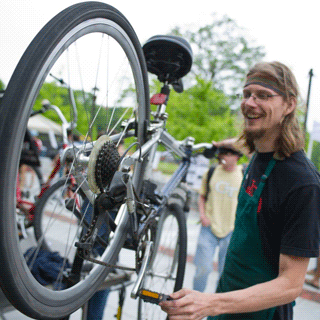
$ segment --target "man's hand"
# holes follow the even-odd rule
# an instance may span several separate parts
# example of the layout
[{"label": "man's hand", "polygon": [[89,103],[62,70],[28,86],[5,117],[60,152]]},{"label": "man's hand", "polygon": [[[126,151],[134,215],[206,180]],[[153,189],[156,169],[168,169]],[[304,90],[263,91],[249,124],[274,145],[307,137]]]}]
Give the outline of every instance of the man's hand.
[{"label": "man's hand", "polygon": [[170,320],[200,320],[209,315],[210,315],[209,308],[212,309],[211,300],[214,294],[203,293],[196,291],[188,289],[183,289],[171,294],[170,296],[173,300],[161,302],[160,305],[163,311],[165,311],[168,315]]},{"label": "man's hand", "polygon": [[168,314],[170,320],[200,320],[209,315],[214,316],[220,314],[236,314],[249,312],[249,313],[274,307],[279,305],[283,305],[291,302],[297,298],[301,292],[309,262],[309,258],[296,257],[280,254],[280,265],[278,277],[272,280],[249,287],[241,290],[237,290],[224,293],[203,293],[187,289],[183,289],[170,295],[173,300],[160,303],[161,308]]},{"label": "man's hand", "polygon": [[205,227],[210,226],[210,222],[211,223],[208,217],[206,216],[205,211],[205,197],[202,195],[201,194],[198,201],[198,205],[200,214],[200,221],[202,225],[203,226]]},{"label": "man's hand", "polygon": [[220,148],[218,147],[234,148],[236,149],[235,145],[237,144],[238,138],[229,138],[231,139],[227,139],[219,141],[212,141],[212,143],[215,147]]},{"label": "man's hand", "polygon": [[200,214],[200,221],[203,227],[207,227],[210,226],[210,219],[204,214]]}]

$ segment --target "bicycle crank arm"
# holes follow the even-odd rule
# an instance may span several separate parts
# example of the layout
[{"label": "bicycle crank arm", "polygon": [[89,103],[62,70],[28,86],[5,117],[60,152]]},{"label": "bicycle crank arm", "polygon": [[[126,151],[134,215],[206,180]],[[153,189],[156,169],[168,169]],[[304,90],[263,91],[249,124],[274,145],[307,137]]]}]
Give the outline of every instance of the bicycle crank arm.
[{"label": "bicycle crank arm", "polygon": [[131,293],[131,298],[135,299],[137,298],[139,294],[139,290],[141,286],[142,281],[144,277],[148,264],[151,257],[151,251],[153,244],[154,243],[150,241],[146,241],[146,246],[144,256],[140,270],[138,276]]}]

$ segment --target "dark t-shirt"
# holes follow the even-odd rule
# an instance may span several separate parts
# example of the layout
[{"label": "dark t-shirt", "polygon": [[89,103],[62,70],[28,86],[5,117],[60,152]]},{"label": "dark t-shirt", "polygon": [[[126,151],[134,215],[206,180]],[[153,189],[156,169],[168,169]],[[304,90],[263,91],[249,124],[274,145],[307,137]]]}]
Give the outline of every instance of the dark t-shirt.
[{"label": "dark t-shirt", "polygon": [[[284,160],[277,162],[266,182],[265,186],[262,192],[257,211],[258,217],[258,221],[263,249],[266,257],[277,273],[279,268],[279,258],[280,254],[292,255],[302,257],[317,257],[319,253],[319,229],[320,207],[320,176],[317,170],[314,166],[307,158],[303,151],[299,151]],[[254,157],[253,161],[245,178],[243,187],[246,189],[247,193],[252,195],[258,186],[261,177],[264,173],[273,153],[259,153]],[[289,305],[278,307],[273,320],[285,320],[292,319],[292,307],[290,303]]]}]

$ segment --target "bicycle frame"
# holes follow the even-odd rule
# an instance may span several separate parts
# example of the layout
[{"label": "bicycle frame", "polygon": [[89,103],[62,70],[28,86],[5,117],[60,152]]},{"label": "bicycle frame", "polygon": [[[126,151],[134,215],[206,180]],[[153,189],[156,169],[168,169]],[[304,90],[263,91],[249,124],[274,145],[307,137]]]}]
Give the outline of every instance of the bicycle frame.
[{"label": "bicycle frame", "polygon": [[[181,182],[184,182],[189,168],[193,152],[205,148],[211,148],[211,144],[206,143],[194,144],[194,137],[188,137],[182,141],[178,141],[165,130],[166,123],[164,115],[166,106],[162,104],[158,108],[158,113],[154,115],[156,121],[150,123],[148,130],[150,135],[150,139],[136,150],[132,155],[125,156],[121,162],[118,170],[126,175],[130,170],[131,166],[135,164],[144,162],[146,166],[146,171],[143,179],[146,180],[151,177],[152,165],[157,148],[160,144],[182,159],[178,168],[164,186],[161,191],[157,194],[160,200],[158,204],[154,206],[155,212],[153,218],[160,216],[169,199],[173,192]],[[136,208],[134,201],[133,183],[129,174],[127,183],[126,181],[127,191],[126,206],[119,210],[117,220],[119,221],[123,219],[130,222],[127,226],[129,233],[138,232],[138,227],[135,222]],[[68,147],[63,151],[61,158],[62,164],[69,157],[76,157],[80,164],[88,164],[90,158],[84,154],[92,149],[95,144],[90,142],[84,145],[80,148]],[[139,290],[145,274],[147,266],[152,254],[153,242],[147,241],[142,265],[136,281],[131,293],[131,298],[137,298]],[[75,175],[76,181],[91,203],[94,204],[95,196],[88,186],[88,181],[81,175]],[[131,136],[134,131],[129,131],[122,134],[125,136]],[[111,140],[116,140],[120,137],[118,133],[117,135],[111,136]],[[129,123],[124,123],[124,127],[129,127]]]},{"label": "bicycle frame", "polygon": [[[182,141],[178,141],[171,136],[168,132],[158,126],[153,135],[154,136],[132,155],[125,158],[120,165],[120,171],[128,172],[131,166],[136,161],[141,162],[149,155],[148,163],[147,167],[150,169],[153,161],[155,152],[160,142],[162,144],[168,149],[182,158],[182,160],[178,168],[161,190],[159,194],[161,201],[158,206],[155,207],[156,211],[155,216],[159,216],[164,208],[173,192],[181,182],[185,182],[185,180],[191,160],[192,152],[204,148],[210,148],[211,144],[203,143],[194,145],[194,138],[189,137]],[[135,299],[138,297],[140,288],[149,262],[152,254],[153,243],[149,241],[146,241],[146,247],[141,268],[131,293],[131,297]],[[150,127],[151,131],[155,128]]]}]

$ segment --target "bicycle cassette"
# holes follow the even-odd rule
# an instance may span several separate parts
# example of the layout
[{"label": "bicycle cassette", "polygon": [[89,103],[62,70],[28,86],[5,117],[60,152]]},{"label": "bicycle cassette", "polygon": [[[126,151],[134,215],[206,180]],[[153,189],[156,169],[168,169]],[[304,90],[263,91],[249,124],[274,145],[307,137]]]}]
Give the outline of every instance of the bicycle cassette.
[{"label": "bicycle cassette", "polygon": [[119,164],[120,155],[114,142],[107,135],[103,135],[95,143],[90,155],[89,159],[87,177],[90,190],[96,194],[104,192],[104,191],[110,184]]}]

